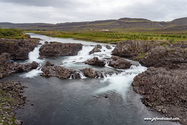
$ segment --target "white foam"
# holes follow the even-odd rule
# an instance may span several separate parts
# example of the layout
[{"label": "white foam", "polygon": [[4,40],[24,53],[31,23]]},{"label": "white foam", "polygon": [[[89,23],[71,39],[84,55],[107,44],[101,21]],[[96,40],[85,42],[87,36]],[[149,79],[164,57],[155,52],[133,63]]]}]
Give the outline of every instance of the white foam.
[{"label": "white foam", "polygon": [[108,85],[95,91],[95,94],[100,94],[109,92],[114,91],[122,95],[122,97],[127,97],[125,96],[126,92],[130,86],[133,81],[134,77],[140,73],[146,70],[147,68],[140,65],[141,66],[133,66],[129,69],[128,69],[123,72],[119,74],[117,74],[115,73],[111,75],[107,75],[107,77],[103,78],[105,79],[100,82],[104,83],[102,84],[109,83]]},{"label": "white foam", "polygon": [[33,78],[37,76],[41,73],[42,73],[42,71],[37,69],[34,69],[29,72],[22,75],[20,75],[20,77],[27,78]]}]

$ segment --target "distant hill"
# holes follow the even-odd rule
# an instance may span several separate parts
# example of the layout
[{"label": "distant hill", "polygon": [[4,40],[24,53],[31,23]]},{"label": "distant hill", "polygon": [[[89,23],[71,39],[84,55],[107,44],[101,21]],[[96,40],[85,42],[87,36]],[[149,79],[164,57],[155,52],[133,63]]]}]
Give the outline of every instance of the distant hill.
[{"label": "distant hill", "polygon": [[69,31],[88,30],[132,30],[178,30],[182,29],[183,30],[187,30],[187,17],[183,18],[179,18],[169,22],[160,22],[152,21],[147,19],[139,18],[121,18],[117,20],[103,20],[87,22],[75,22],[59,23],[55,24],[37,23],[10,23],[4,22],[0,23],[0,28],[14,28],[18,29],[37,30],[58,30]]}]

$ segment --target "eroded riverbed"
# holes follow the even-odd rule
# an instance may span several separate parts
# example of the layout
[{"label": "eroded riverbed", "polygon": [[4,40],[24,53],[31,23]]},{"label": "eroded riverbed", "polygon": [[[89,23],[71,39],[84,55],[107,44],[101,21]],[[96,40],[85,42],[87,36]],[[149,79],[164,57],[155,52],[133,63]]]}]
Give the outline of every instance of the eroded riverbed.
[{"label": "eroded riverbed", "polygon": [[91,67],[95,70],[110,72],[105,78],[95,79],[87,78],[84,76],[79,80],[68,79],[64,80],[54,77],[46,78],[40,76],[40,69],[34,70],[27,73],[21,73],[13,74],[5,78],[1,79],[1,81],[9,79],[17,81],[21,81],[25,85],[29,87],[24,91],[24,96],[26,96],[29,101],[27,105],[22,109],[17,110],[17,118],[23,120],[24,125],[127,125],[151,125],[149,124],[158,125],[173,125],[177,123],[165,121],[155,121],[157,122],[144,121],[144,118],[164,117],[157,113],[151,111],[141,103],[140,99],[141,97],[132,90],[131,84],[135,76],[140,73],[146,70],[146,67],[141,66],[138,62],[134,62],[130,69],[124,70],[117,70],[111,67],[106,64],[105,67],[99,67],[87,65],[82,62],[92,58],[97,57],[101,59],[110,58],[111,56],[111,52],[114,47],[113,45],[109,45],[113,48],[109,51],[105,46],[105,44],[101,44],[103,47],[102,51],[100,52],[89,55],[88,53],[98,43],[79,41],[79,40],[56,38],[48,37],[43,35],[29,34],[34,38],[40,38],[42,44],[46,41],[51,42],[55,41],[65,43],[81,43],[84,45],[82,49],[77,56],[67,56],[53,57],[45,59],[38,59],[39,55],[39,49],[42,45],[37,46],[34,51],[29,54],[29,59],[22,63],[34,61],[38,62],[42,66],[47,60],[57,65],[63,66],[69,69],[82,69],[87,67]]}]

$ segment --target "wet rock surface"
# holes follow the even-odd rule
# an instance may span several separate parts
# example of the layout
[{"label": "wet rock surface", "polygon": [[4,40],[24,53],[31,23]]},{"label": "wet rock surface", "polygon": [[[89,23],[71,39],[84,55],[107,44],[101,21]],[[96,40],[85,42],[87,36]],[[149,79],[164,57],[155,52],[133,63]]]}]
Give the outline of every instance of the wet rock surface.
[{"label": "wet rock surface", "polygon": [[89,55],[90,55],[96,52],[101,52],[100,48],[101,50],[102,48],[103,47],[99,44],[95,46],[89,53]]},{"label": "wet rock surface", "polygon": [[148,70],[142,73],[135,77],[133,82],[132,84],[134,91],[142,95],[143,95],[142,101],[146,106],[150,106],[151,107],[157,111],[162,113],[166,115],[167,117],[180,118],[180,121],[177,121],[185,125],[187,124],[187,113],[186,115],[187,109],[187,85],[186,80],[187,82],[186,70],[177,70],[179,69],[171,70],[167,70],[164,68],[159,68],[149,67]]},{"label": "wet rock surface", "polygon": [[0,104],[1,102],[0,109],[0,117],[1,121],[0,123],[5,124],[9,124],[9,125],[13,124],[20,125],[23,123],[22,121],[15,118],[15,110],[20,108],[25,105],[25,104],[27,100],[25,99],[27,98],[22,95],[23,91],[24,88],[28,88],[26,86],[22,86],[20,82],[10,81],[2,81],[4,82],[0,82]]},{"label": "wet rock surface", "polygon": [[102,66],[101,67],[105,66],[105,64],[106,64],[104,60],[99,60],[98,57],[94,57],[93,59],[88,60],[84,62],[86,64],[98,66]]},{"label": "wet rock surface", "polygon": [[55,66],[49,62],[46,62],[46,63],[41,70],[44,72],[40,75],[46,77],[57,77],[61,79],[70,79],[68,78],[76,79],[80,79],[81,77],[81,73],[85,76],[91,78],[104,78],[104,73],[103,73],[99,71],[95,71],[91,68],[86,68],[78,71],[64,68],[65,67],[59,66]]},{"label": "wet rock surface", "polygon": [[10,54],[10,58],[16,60],[24,60],[28,59],[28,56],[29,52],[34,50],[34,48],[40,44],[39,41],[39,39],[17,39],[19,40],[11,39],[7,39],[1,38],[0,41],[0,54],[4,53],[8,53]]},{"label": "wet rock surface", "polygon": [[49,43],[45,43],[44,45],[42,45],[39,51],[41,52],[39,53],[41,57],[56,56],[72,56],[77,55],[80,50],[82,50],[82,44],[76,43],[64,43],[53,42]]},{"label": "wet rock surface", "polygon": [[35,69],[37,68],[39,64],[37,62],[33,61],[32,63],[28,63],[22,64],[15,62],[10,62],[10,54],[8,53],[2,53],[0,56],[0,78],[2,78],[11,74],[11,73],[22,72],[27,72],[33,70],[31,69]]},{"label": "wet rock surface", "polygon": [[161,44],[161,42],[157,42],[153,43],[150,41],[131,41],[127,41],[119,42],[116,46],[112,53],[112,54],[128,58],[133,60],[138,61],[144,66],[149,67],[148,70],[136,76],[132,84],[134,91],[142,95],[143,95],[142,102],[147,106],[151,107],[157,111],[162,113],[169,117],[175,117],[180,118],[180,123],[187,125],[187,106],[186,108],[187,102],[187,82],[186,84],[187,79],[186,75],[187,69],[187,42],[180,42],[172,44]]},{"label": "wet rock surface", "polygon": [[108,65],[115,68],[120,69],[127,69],[131,67],[129,66],[133,65],[129,62],[119,57],[114,56],[112,57],[111,58]]}]

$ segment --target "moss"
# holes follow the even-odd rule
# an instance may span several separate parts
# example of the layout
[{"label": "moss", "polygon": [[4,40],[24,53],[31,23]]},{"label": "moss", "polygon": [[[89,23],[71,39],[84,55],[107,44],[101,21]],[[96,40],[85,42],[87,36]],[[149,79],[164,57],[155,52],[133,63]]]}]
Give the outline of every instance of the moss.
[{"label": "moss", "polygon": [[139,59],[140,59],[144,58],[146,53],[141,52],[141,56],[136,57]]}]

